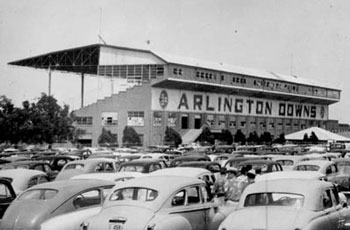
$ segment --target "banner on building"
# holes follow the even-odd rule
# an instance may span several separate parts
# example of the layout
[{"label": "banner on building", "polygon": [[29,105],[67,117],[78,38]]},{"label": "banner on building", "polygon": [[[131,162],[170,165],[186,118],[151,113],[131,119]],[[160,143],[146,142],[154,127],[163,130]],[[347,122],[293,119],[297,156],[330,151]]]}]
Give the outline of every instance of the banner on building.
[{"label": "banner on building", "polygon": [[191,112],[223,114],[269,117],[288,118],[310,119],[321,120],[328,120],[328,106],[306,103],[302,103],[287,101],[274,100],[233,95],[229,95],[213,93],[198,92],[192,91],[163,89],[159,88],[154,88],[152,91],[152,110],[172,111],[181,112]]}]

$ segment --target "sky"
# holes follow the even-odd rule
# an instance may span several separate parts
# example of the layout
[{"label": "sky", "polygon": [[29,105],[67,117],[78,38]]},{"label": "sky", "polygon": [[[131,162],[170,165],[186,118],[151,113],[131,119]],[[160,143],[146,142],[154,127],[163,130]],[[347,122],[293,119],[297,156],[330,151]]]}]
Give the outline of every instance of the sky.
[{"label": "sky", "polygon": [[[340,102],[330,105],[329,119],[339,120],[340,123],[350,123],[350,75],[350,1],[345,0],[167,0],[4,0],[0,0],[0,95],[5,95],[18,107],[25,99],[34,102],[43,93],[48,93],[48,71],[7,65],[7,63],[13,61],[54,51],[99,43],[98,33],[108,45],[152,50],[156,52],[217,62],[253,69],[270,71],[282,74],[290,74],[328,84],[342,90]],[[66,104],[72,109],[80,108],[81,80],[79,75],[53,72],[51,93],[61,105]],[[88,76],[85,79],[85,104],[91,103],[98,98],[103,97],[111,91],[110,80]]]}]

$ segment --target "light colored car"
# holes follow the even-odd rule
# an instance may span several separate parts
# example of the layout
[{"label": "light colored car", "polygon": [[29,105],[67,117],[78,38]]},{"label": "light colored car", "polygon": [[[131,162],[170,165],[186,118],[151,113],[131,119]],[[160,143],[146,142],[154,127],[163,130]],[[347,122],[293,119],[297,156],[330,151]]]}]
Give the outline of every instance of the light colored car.
[{"label": "light colored car", "polygon": [[47,174],[43,172],[38,170],[24,169],[3,169],[5,170],[0,170],[0,177],[9,179],[14,190],[17,195],[19,194],[28,188],[38,184],[45,183],[49,181]]},{"label": "light colored car", "polygon": [[82,174],[74,176],[71,178],[69,179],[91,179],[106,180],[114,182],[124,181],[135,178],[143,176],[144,176],[148,175],[143,173],[137,172],[119,172],[115,173],[94,173]]},{"label": "light colored car", "polygon": [[127,181],[120,183],[114,187],[112,192],[106,200],[100,213],[93,217],[89,218],[82,223],[82,230],[121,229],[126,230],[133,229],[153,229],[186,230],[199,229],[203,230],[210,229],[216,229],[226,216],[233,211],[234,207],[218,207],[212,202],[208,200],[208,196],[206,192],[205,183],[201,180],[189,177],[169,176],[147,176]]},{"label": "light colored car", "polygon": [[6,211],[1,222],[0,229],[13,230],[25,229],[29,230],[34,229],[40,229],[40,225],[45,221],[53,217],[66,213],[76,211],[83,211],[85,216],[87,215],[85,210],[91,208],[97,208],[102,205],[104,198],[115,184],[112,182],[104,180],[64,180],[40,184],[32,187],[20,194],[11,204]]},{"label": "light colored car", "polygon": [[303,156],[295,155],[275,155],[277,156],[272,156],[271,159],[275,161],[281,165],[283,169],[283,171],[289,171],[293,170],[293,167],[298,163],[304,160]]},{"label": "light colored car", "polygon": [[341,205],[337,189],[332,183],[319,180],[291,179],[281,179],[279,180],[274,180],[257,182],[250,185],[245,189],[239,202],[236,211],[232,212],[220,225],[219,230],[245,230],[258,229],[281,230],[301,229],[306,230],[321,230],[346,229],[345,223],[347,222],[350,214],[350,209]]},{"label": "light colored car", "polygon": [[119,165],[119,161],[114,159],[106,158],[95,158],[89,159],[90,158],[83,160],[77,160],[67,163],[58,174],[56,178],[56,180],[61,180],[68,179],[76,175],[87,173],[106,172],[117,172],[118,170]]},{"label": "light colored car", "polygon": [[[59,215],[49,219],[41,224],[41,230],[79,230],[81,222],[87,218],[87,217],[97,215],[101,210],[102,206],[98,205],[100,206],[92,207],[94,208],[83,209]],[[132,179],[139,177],[146,176],[147,174],[140,173],[136,172],[119,172],[117,173],[92,173],[76,175],[71,178],[73,180],[83,180],[81,179],[90,180],[106,180],[111,181],[115,183],[119,183],[127,180]]]},{"label": "light colored car", "polygon": [[293,170],[302,171],[316,171],[325,174],[325,175],[327,178],[327,180],[330,180],[335,177],[339,174],[337,166],[335,162],[326,160],[309,160],[307,161],[303,161],[298,163],[294,166]]},{"label": "light colored car", "polygon": [[276,171],[278,172],[273,172],[265,174],[260,175],[255,178],[255,182],[263,181],[268,180],[287,179],[309,179],[322,180],[326,180],[326,179],[325,175],[319,172],[311,171]]}]

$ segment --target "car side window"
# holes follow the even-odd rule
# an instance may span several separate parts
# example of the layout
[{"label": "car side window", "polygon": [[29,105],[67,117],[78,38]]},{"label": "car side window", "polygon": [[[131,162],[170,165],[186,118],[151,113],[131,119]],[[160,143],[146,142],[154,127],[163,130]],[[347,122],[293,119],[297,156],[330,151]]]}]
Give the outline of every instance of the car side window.
[{"label": "car side window", "polygon": [[74,198],[73,203],[74,207],[77,209],[94,205],[97,205],[101,203],[102,202],[100,192],[99,190],[90,190],[92,191],[87,191],[79,194]]},{"label": "car side window", "polygon": [[12,196],[12,195],[8,187],[9,186],[7,186],[4,184],[0,184],[0,198],[3,199],[11,198]]},{"label": "car side window", "polygon": [[44,169],[44,172],[51,172],[51,169],[49,165],[43,165]]},{"label": "car side window", "polygon": [[333,204],[338,205],[340,202],[339,195],[336,188],[332,188],[331,190],[332,196],[332,200]]},{"label": "car side window", "polygon": [[188,201],[188,205],[200,203],[201,199],[200,201],[200,192],[199,187],[195,186],[197,187],[190,187],[188,190],[187,197]]},{"label": "car side window", "polygon": [[160,165],[156,164],[152,164],[150,167],[149,173],[150,172],[155,171],[161,169]]},{"label": "car side window", "polygon": [[202,204],[204,202],[209,202],[210,200],[209,196],[208,195],[207,188],[204,186],[202,186],[200,187],[202,196],[202,202],[201,200]]},{"label": "car side window", "polygon": [[182,190],[177,193],[175,195],[172,200],[171,205],[174,206],[181,206],[185,205],[185,197],[186,193],[185,190]]},{"label": "car side window", "polygon": [[38,178],[36,177],[32,178],[31,178],[28,183],[27,186],[27,188],[29,188],[37,184],[38,182]]},{"label": "car side window", "polygon": [[323,208],[326,209],[332,207],[332,202],[331,191],[329,190],[325,190],[322,197]]},{"label": "car side window", "polygon": [[107,162],[106,164],[105,162],[105,167],[104,171],[113,171],[113,163],[109,162]]},{"label": "car side window", "polygon": [[34,168],[34,170],[37,170],[45,172],[43,167],[41,166],[43,165],[36,165]]},{"label": "car side window", "polygon": [[38,179],[38,184],[44,183],[48,182],[48,178],[45,176],[40,176]]}]

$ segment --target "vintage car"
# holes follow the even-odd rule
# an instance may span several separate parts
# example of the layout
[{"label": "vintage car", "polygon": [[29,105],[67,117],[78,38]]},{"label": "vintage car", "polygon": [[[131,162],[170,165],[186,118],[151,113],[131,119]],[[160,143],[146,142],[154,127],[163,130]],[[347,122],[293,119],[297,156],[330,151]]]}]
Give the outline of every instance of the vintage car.
[{"label": "vintage car", "polygon": [[298,163],[306,159],[302,156],[298,155],[275,155],[274,157],[273,155],[271,159],[275,161],[281,165],[283,169],[283,171],[289,171],[293,170],[293,167]]},{"label": "vintage car", "polygon": [[28,188],[38,184],[45,183],[49,181],[47,174],[43,172],[38,170],[24,169],[3,169],[5,170],[0,170],[0,178],[5,178],[9,180],[16,194],[19,194]]},{"label": "vintage car", "polygon": [[226,162],[224,166],[226,168],[230,168],[228,167],[234,168],[238,168],[238,165],[242,162],[249,160],[255,159],[259,159],[258,156],[254,155],[248,157],[246,156],[237,156],[239,157],[234,156],[230,157]]},{"label": "vintage car", "polygon": [[208,200],[208,196],[206,192],[205,183],[201,180],[189,177],[171,176],[147,176],[123,182],[115,186],[103,205],[101,212],[97,215],[89,218],[81,224],[81,229],[86,230],[117,229],[121,229],[125,230],[132,229],[166,229],[173,230],[177,229],[182,230],[198,229],[202,230],[211,229],[216,229],[226,216],[233,211],[235,207],[218,207],[212,202]]},{"label": "vintage car", "polygon": [[25,229],[28,230],[40,229],[40,226],[44,221],[56,216],[69,212],[78,211],[82,212],[84,216],[89,216],[90,208],[97,208],[101,206],[106,195],[115,184],[112,182],[104,180],[65,180],[63,181],[55,181],[34,186],[26,190],[13,201],[6,211],[0,225],[0,229],[13,230]]},{"label": "vintage car", "polygon": [[350,209],[342,206],[340,202],[338,192],[334,184],[325,181],[317,180],[295,179],[281,179],[277,180],[261,181],[249,185],[244,191],[238,204],[236,211],[232,212],[220,225],[219,230],[247,230],[256,229],[285,230],[289,229],[318,230],[346,229],[345,223],[347,223],[350,215]]},{"label": "vintage car", "polygon": [[42,171],[46,173],[51,181],[55,179],[58,173],[58,171],[52,169],[50,164],[48,162],[40,161],[26,160],[22,160],[20,161],[16,161],[8,164],[2,169],[30,169]]},{"label": "vintage car", "polygon": [[146,174],[138,172],[118,172],[116,173],[94,173],[82,174],[74,176],[71,178],[69,179],[89,179],[108,180],[114,182],[124,181],[127,180],[143,176],[147,175]]},{"label": "vintage car", "polygon": [[282,166],[278,163],[272,160],[263,160],[259,159],[257,160],[250,160],[244,161],[240,163],[239,164],[237,168],[240,170],[245,166],[250,166],[253,168],[250,170],[256,171],[257,168],[261,169],[261,174],[269,173],[277,171],[283,171],[283,170]]},{"label": "vintage car", "polygon": [[118,170],[119,165],[119,161],[117,160],[106,158],[95,158],[89,159],[90,158],[83,160],[78,160],[72,161],[66,164],[59,173],[56,178],[56,180],[62,180],[71,178],[73,176],[86,173],[105,172],[117,172]]},{"label": "vintage car", "polygon": [[214,173],[219,173],[221,169],[221,165],[217,162],[198,161],[197,161],[191,161],[187,162],[184,162],[177,165],[177,167],[188,167],[199,168],[203,168],[208,170]]},{"label": "vintage car", "polygon": [[208,156],[204,155],[199,155],[193,154],[195,155],[189,155],[177,157],[171,161],[170,162],[169,167],[175,167],[179,164],[183,162],[194,161],[211,161],[211,160]]},{"label": "vintage car", "polygon": [[1,220],[4,213],[13,200],[16,198],[16,194],[11,184],[11,182],[9,179],[0,177],[0,220]]},{"label": "vintage car", "polygon": [[294,166],[293,170],[302,171],[316,171],[325,174],[328,180],[332,180],[331,179],[339,174],[338,169],[338,168],[335,162],[326,160],[310,160],[306,161],[303,161],[298,163]]},{"label": "vintage car", "polygon": [[255,178],[255,182],[268,180],[285,179],[309,179],[322,180],[326,180],[326,176],[323,174],[319,172],[311,171],[297,171],[291,170],[293,171],[279,171],[263,174]]},{"label": "vintage car", "polygon": [[135,172],[148,173],[161,169],[166,168],[167,166],[166,162],[163,160],[143,159],[137,159],[139,160],[135,160],[122,163],[119,168],[119,172]]},{"label": "vintage car", "polygon": [[350,159],[348,158],[338,158],[333,160],[334,161],[336,165],[338,170],[338,174],[335,176],[329,179],[332,182],[338,185],[339,186],[338,188],[342,191],[350,191]]},{"label": "vintage car", "polygon": [[[96,207],[87,209],[83,209],[59,215],[54,217],[47,220],[41,224],[41,230],[68,230],[66,229],[75,230],[79,230],[80,224],[83,220],[85,220],[88,216],[92,216],[98,214],[103,206],[98,206]],[[111,181],[115,183],[121,182],[139,177],[146,176],[147,174],[140,173],[136,172],[119,172],[117,173],[94,173],[82,174],[74,176],[69,179],[76,180],[87,179],[92,180],[90,179],[97,180],[107,180]]]},{"label": "vintage car", "polygon": [[40,155],[32,158],[33,160],[40,161],[44,161],[48,162],[51,166],[52,171],[53,170],[60,171],[63,167],[66,164],[72,161],[77,159],[71,156],[61,155],[46,155],[44,156]]}]

